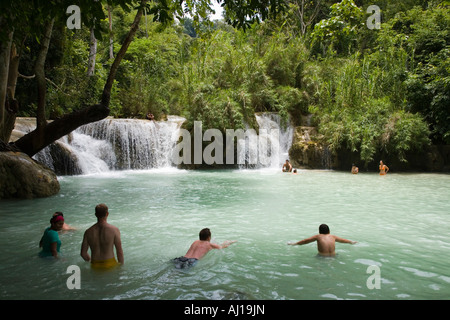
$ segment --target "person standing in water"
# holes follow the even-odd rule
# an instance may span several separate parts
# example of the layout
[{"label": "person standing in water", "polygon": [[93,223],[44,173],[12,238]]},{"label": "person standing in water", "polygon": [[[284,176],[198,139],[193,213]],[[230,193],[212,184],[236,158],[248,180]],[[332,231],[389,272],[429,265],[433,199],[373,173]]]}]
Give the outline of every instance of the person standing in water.
[{"label": "person standing in water", "polygon": [[293,243],[288,243],[288,245],[302,245],[317,241],[317,246],[319,255],[324,256],[335,256],[335,242],[355,244],[357,242],[345,239],[344,239],[334,235],[331,235],[328,225],[322,223],[319,227],[319,234],[313,236]]},{"label": "person standing in water", "polygon": [[287,159],[285,163],[283,164],[282,168],[282,172],[291,172],[292,170],[292,166],[288,159]]},{"label": "person standing in water", "polygon": [[54,215],[50,220],[51,226],[46,229],[40,241],[39,246],[43,248],[39,253],[39,257],[52,257],[57,258],[60,251],[61,243],[58,233],[58,231],[62,230],[64,223],[64,219],[62,215]]},{"label": "person standing in water", "polygon": [[383,163],[384,162],[380,160],[379,171],[380,171],[379,174],[382,175],[386,175],[389,170],[388,166],[387,166]]},{"label": "person standing in water", "polygon": [[[100,204],[95,207],[95,214],[97,218],[97,223],[85,231],[82,243],[80,254],[85,261],[91,261],[91,268],[102,269],[107,269],[124,263],[124,258],[121,240],[120,232],[118,228],[106,222],[109,215],[108,207],[104,204]],[[114,246],[117,254],[117,261],[114,254],[114,253]],[[90,247],[92,257],[88,254],[88,250]]]},{"label": "person standing in water", "polygon": [[203,228],[199,233],[199,240],[194,241],[187,252],[184,256],[173,259],[173,260],[177,269],[193,266],[199,260],[205,256],[210,250],[215,249],[222,249],[227,247],[231,244],[237,241],[226,241],[221,245],[215,244],[210,242],[211,238],[211,233],[209,228]]},{"label": "person standing in water", "polygon": [[[61,230],[64,231],[71,231],[76,230],[75,228],[67,224],[66,223],[64,219],[64,223],[63,226]],[[62,212],[55,212],[52,217],[61,216],[64,218],[64,216]]]}]

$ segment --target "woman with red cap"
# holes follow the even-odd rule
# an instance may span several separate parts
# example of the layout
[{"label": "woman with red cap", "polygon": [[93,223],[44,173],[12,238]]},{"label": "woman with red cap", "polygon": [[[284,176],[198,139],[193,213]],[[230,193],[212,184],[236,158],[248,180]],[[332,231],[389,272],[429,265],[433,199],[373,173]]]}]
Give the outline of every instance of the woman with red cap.
[{"label": "woman with red cap", "polygon": [[42,249],[39,254],[40,257],[52,257],[57,258],[60,251],[61,242],[59,238],[58,232],[63,228],[64,222],[64,218],[62,213],[59,212],[54,214],[50,220],[51,226],[46,229],[42,237],[39,245]]}]

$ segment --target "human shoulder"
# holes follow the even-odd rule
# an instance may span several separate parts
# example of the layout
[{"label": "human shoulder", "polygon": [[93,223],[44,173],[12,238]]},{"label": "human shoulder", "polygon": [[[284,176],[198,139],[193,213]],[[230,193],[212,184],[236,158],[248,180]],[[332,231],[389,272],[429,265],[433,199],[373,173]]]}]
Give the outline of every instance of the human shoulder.
[{"label": "human shoulder", "polygon": [[55,240],[59,240],[59,236],[57,231],[53,230],[50,226],[49,228],[47,228],[45,232],[47,236],[50,240],[50,241]]}]

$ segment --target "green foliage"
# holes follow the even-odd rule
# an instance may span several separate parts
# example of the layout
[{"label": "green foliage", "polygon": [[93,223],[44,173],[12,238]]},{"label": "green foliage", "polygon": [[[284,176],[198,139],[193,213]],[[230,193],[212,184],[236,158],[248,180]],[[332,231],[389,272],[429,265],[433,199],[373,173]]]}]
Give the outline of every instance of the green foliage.
[{"label": "green foliage", "polygon": [[[310,25],[295,23],[299,16],[300,2],[291,2],[288,10],[260,24],[252,23],[263,16],[245,17],[254,3],[248,0],[239,7],[237,1],[222,1],[225,9],[236,9],[226,15],[237,26],[245,27],[245,31],[218,23],[213,25],[202,19],[209,13],[209,0],[189,0],[182,8],[173,1],[153,1],[119,69],[111,98],[111,116],[143,118],[149,111],[162,120],[167,113],[181,115],[187,119],[187,128],[192,127],[194,121],[203,121],[203,129],[214,128],[218,129],[256,127],[254,112],[276,112],[300,125],[302,115],[311,114],[320,134],[333,151],[346,149],[359,153],[361,160],[367,164],[382,152],[406,162],[408,153],[425,148],[431,142],[450,143],[449,44],[450,16],[448,6],[420,0],[408,0],[400,5],[390,0],[379,1],[382,12],[382,30],[370,30],[365,27],[366,9],[371,1],[357,1],[359,7],[351,0],[321,2],[319,7],[307,1],[306,14],[316,22]],[[109,39],[102,39],[99,43],[95,77],[86,77],[89,34],[84,30],[74,32],[62,32],[60,47],[51,49],[48,55],[55,55],[47,77],[51,80],[47,97],[50,113],[55,117],[95,101],[100,93],[110,64],[108,53]],[[116,52],[133,18],[133,13],[116,7],[112,12],[114,45]],[[180,9],[197,15],[170,23],[169,15],[174,12],[181,15]],[[263,10],[259,3],[253,11],[270,17],[271,9]],[[21,108],[32,114],[33,103],[29,103],[30,108]]]},{"label": "green foliage", "polygon": [[330,18],[321,20],[320,22],[316,24],[311,35],[313,45],[316,44],[322,46],[323,51],[326,52],[329,50],[339,53],[347,53],[351,46],[355,46],[357,35],[364,26],[364,14],[361,8],[357,7],[353,1],[354,0],[342,0],[341,2],[333,4],[330,9],[331,9]]}]

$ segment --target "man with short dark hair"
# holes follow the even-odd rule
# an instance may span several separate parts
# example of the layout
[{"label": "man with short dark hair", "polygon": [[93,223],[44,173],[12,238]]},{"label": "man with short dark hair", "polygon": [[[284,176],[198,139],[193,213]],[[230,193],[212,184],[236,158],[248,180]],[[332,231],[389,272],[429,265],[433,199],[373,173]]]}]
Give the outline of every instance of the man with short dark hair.
[{"label": "man with short dark hair", "polygon": [[[118,228],[106,222],[109,215],[108,207],[104,204],[100,204],[95,207],[95,215],[97,218],[97,223],[85,231],[81,248],[81,255],[85,261],[91,261],[91,267],[98,269],[108,269],[115,266],[119,263],[124,264],[124,259],[121,241],[120,232]],[[116,250],[118,262],[115,258],[114,251],[114,246]],[[88,252],[89,247],[91,249],[92,259]]]},{"label": "man with short dark hair", "polygon": [[194,241],[185,255],[174,259],[175,265],[178,269],[189,267],[193,265],[211,250],[214,249],[222,249],[237,241],[226,241],[221,245],[215,244],[210,242],[211,238],[211,234],[210,229],[204,227],[199,233],[199,240]]},{"label": "man with short dark hair", "polygon": [[288,245],[300,245],[307,244],[312,242],[317,241],[317,246],[319,254],[323,256],[335,256],[335,242],[355,244],[357,242],[345,239],[344,239],[334,235],[331,235],[328,225],[322,223],[319,227],[319,234],[313,236],[309,238],[304,239],[294,243],[288,243]]},{"label": "man with short dark hair", "polygon": [[283,165],[282,168],[282,172],[291,172],[292,170],[292,166],[289,160],[287,158],[286,161]]}]

